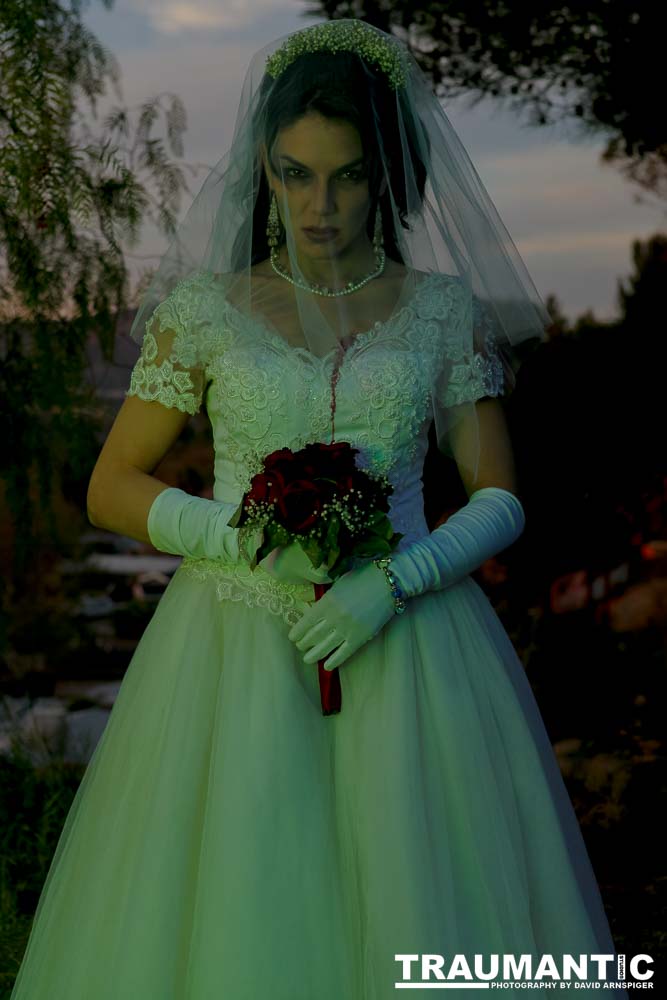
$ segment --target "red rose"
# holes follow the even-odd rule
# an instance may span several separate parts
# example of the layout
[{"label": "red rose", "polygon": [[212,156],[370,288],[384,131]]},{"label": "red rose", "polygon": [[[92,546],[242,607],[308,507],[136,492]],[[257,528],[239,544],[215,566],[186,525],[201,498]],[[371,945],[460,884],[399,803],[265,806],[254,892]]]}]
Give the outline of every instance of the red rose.
[{"label": "red rose", "polygon": [[257,503],[275,503],[282,494],[285,487],[285,480],[280,472],[275,469],[270,472],[257,473],[252,480],[251,486],[247,494],[247,500],[251,500]]},{"label": "red rose", "polygon": [[274,473],[282,475],[284,481],[288,481],[295,478],[295,464],[300,464],[296,455],[288,448],[283,448],[270,453],[266,458],[264,462],[264,473]]},{"label": "red rose", "polygon": [[342,467],[350,468],[354,468],[354,456],[357,450],[350,447],[349,443],[345,442],[333,442],[323,447],[322,451],[329,456]]},{"label": "red rose", "polygon": [[313,527],[322,513],[324,505],[328,499],[327,493],[321,489],[319,485],[308,480],[298,480],[287,485],[277,501],[276,510],[277,519],[289,532],[301,534]]},{"label": "red rose", "polygon": [[277,449],[265,458],[263,471],[253,477],[246,501],[272,506],[277,523],[293,534],[303,534],[316,525],[327,504],[347,496],[358,506],[360,515],[379,507],[384,511],[388,510],[383,487],[370,478],[364,470],[357,467],[355,457],[360,453],[347,442],[310,443],[295,453],[288,448]]}]

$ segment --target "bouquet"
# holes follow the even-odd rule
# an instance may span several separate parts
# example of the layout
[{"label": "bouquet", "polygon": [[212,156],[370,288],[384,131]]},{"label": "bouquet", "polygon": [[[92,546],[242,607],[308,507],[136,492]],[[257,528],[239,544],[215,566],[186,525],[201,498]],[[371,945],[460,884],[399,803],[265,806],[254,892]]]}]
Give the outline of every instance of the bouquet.
[{"label": "bouquet", "polygon": [[[315,600],[319,599],[339,576],[375,557],[389,554],[404,535],[394,531],[388,516],[388,499],[393,489],[386,476],[378,476],[357,467],[355,460],[358,450],[346,442],[319,443],[315,441],[294,452],[289,448],[277,449],[265,458],[262,470],[253,477],[250,488],[243,498],[236,526],[263,526],[264,538],[257,555],[258,561],[278,547],[297,541],[316,569],[326,568],[331,583],[315,583]],[[322,660],[317,661],[323,715],[329,715],[340,711],[341,697],[339,670],[325,671]]]}]

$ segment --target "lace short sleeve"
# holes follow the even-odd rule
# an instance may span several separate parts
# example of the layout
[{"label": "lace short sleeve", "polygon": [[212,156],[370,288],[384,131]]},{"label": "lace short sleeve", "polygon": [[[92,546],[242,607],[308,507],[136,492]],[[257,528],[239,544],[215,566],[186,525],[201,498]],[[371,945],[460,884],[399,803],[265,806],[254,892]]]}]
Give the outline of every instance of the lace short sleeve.
[{"label": "lace short sleeve", "polygon": [[147,401],[157,401],[167,408],[175,408],[194,416],[201,408],[206,385],[206,372],[198,335],[197,310],[197,295],[202,291],[196,276],[180,281],[167,297],[154,310],[146,324],[140,355],[133,368],[126,396],[135,395]]},{"label": "lace short sleeve", "polygon": [[490,311],[478,297],[472,296],[472,336],[451,337],[446,348],[448,359],[446,386],[441,399],[442,406],[451,406],[510,394],[515,382],[514,370],[499,341]]}]

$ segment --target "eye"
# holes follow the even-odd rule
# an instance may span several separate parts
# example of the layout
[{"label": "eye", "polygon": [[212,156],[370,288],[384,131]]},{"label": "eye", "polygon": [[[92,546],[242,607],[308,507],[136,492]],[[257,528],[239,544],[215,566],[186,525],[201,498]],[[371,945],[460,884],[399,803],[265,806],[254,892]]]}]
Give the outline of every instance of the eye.
[{"label": "eye", "polygon": [[304,176],[303,172],[298,168],[289,167],[285,171],[288,177],[294,177],[295,174],[298,175],[295,179],[299,179]]},{"label": "eye", "polygon": [[341,176],[354,182],[361,181],[365,176],[364,172],[360,170],[350,170],[341,175]]}]

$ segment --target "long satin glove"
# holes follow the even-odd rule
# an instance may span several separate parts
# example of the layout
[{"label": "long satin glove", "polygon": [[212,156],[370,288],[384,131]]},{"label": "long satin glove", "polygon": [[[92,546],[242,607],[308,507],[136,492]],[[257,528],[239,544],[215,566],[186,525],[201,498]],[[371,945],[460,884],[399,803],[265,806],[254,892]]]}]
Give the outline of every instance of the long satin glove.
[{"label": "long satin glove", "polygon": [[[473,493],[467,504],[425,538],[392,555],[390,568],[405,597],[412,597],[429,590],[442,589],[462,579],[489,558],[506,548],[519,537],[525,526],[523,506],[515,495],[501,488],[487,487]],[[326,660],[324,667],[329,670],[340,665],[379,631],[394,614],[394,605],[387,579],[381,569],[371,563],[340,577],[320,600],[310,606],[288,633],[288,637],[304,654],[304,662],[309,663],[322,658],[335,649],[335,653]]]},{"label": "long satin glove", "polygon": [[236,522],[241,511],[240,505],[193,496],[178,488],[169,487],[156,496],[149,510],[147,524],[148,535],[155,548],[163,552],[195,558],[204,558],[233,563],[248,561],[253,570],[256,564],[256,553],[263,541],[263,528],[255,528],[248,531],[231,526],[230,522]]},{"label": "long satin glove", "polygon": [[525,526],[525,514],[521,503],[516,495],[500,487],[485,487],[474,492],[466,504],[428,536],[413,543],[402,552],[392,555],[390,569],[405,597],[413,597],[430,590],[442,589],[457,582],[479,567],[485,561],[508,547],[521,535]]}]

